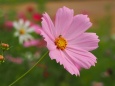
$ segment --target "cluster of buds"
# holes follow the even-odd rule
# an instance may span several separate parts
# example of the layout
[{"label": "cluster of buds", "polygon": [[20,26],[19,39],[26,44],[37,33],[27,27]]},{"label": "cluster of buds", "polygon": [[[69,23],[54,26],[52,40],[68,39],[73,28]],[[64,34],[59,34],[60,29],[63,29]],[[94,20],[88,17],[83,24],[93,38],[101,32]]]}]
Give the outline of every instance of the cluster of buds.
[{"label": "cluster of buds", "polygon": [[9,45],[5,43],[1,43],[0,46],[0,47],[2,50],[2,55],[0,55],[0,63],[3,62],[4,62],[4,55],[3,57],[4,51],[9,50]]}]

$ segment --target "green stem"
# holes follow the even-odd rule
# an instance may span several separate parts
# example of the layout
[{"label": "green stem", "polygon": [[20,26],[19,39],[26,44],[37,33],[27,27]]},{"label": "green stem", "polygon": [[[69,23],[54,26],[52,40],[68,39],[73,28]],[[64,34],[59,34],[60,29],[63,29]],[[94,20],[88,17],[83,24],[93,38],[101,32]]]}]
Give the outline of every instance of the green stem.
[{"label": "green stem", "polygon": [[38,61],[34,64],[32,68],[31,68],[21,76],[9,85],[10,86],[14,85],[14,84],[24,77],[26,75],[36,66],[37,66],[40,61],[46,56],[48,52],[46,52]]}]

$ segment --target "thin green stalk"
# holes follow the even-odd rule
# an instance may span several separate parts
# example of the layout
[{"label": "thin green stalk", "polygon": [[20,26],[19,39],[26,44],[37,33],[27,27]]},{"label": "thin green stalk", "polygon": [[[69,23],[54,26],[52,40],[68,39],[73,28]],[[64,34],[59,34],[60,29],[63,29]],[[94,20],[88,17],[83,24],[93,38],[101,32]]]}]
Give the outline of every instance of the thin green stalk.
[{"label": "thin green stalk", "polygon": [[40,61],[47,55],[48,51],[34,64],[32,68],[31,68],[21,76],[9,85],[10,86],[14,85],[14,84],[24,77],[26,75],[36,66],[37,66]]}]

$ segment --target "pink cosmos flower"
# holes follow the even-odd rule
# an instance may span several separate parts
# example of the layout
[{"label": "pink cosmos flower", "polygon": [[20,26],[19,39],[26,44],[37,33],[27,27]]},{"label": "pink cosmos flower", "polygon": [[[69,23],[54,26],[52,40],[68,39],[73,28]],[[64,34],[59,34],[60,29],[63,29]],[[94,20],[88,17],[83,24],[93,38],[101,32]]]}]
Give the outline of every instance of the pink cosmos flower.
[{"label": "pink cosmos flower", "polygon": [[96,60],[96,58],[92,53],[88,52],[95,49],[98,47],[98,43],[99,41],[98,37],[95,33],[91,33],[85,32],[88,28],[92,26],[92,24],[90,21],[90,20],[87,15],[79,14],[74,16],[74,14],[73,10],[66,7],[65,7],[58,9],[58,10],[56,14],[56,18],[54,24],[53,23],[50,18],[48,14],[47,13],[43,14],[42,23],[41,35],[46,39],[44,39],[47,43],[47,47],[49,50],[49,55],[51,59],[54,59],[62,65],[63,65],[66,70],[73,75],[74,73],[76,76],[81,74],[79,72],[79,67],[83,68],[88,69],[92,66],[95,66]]}]

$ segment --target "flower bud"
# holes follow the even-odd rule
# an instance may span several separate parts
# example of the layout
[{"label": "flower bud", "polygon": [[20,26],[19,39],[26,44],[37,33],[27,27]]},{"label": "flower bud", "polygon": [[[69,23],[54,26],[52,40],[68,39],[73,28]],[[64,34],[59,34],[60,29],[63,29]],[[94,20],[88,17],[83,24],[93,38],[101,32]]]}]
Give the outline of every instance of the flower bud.
[{"label": "flower bud", "polygon": [[9,45],[5,43],[1,43],[1,46],[2,50],[8,50],[9,49]]},{"label": "flower bud", "polygon": [[3,61],[4,59],[4,58],[1,54],[0,56],[0,61]]}]

